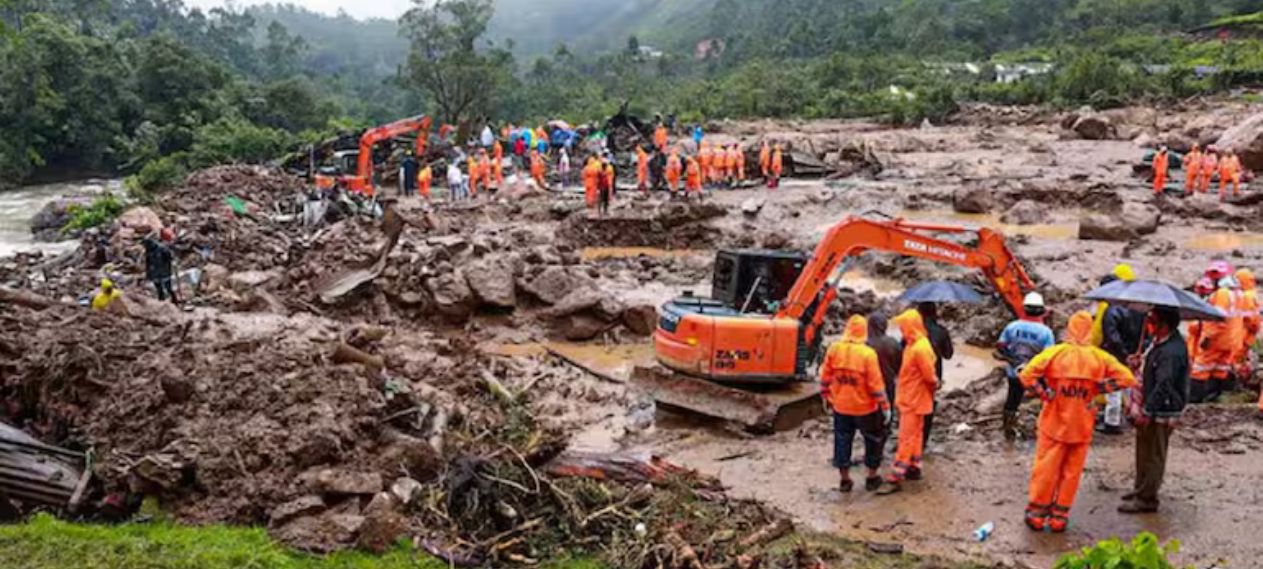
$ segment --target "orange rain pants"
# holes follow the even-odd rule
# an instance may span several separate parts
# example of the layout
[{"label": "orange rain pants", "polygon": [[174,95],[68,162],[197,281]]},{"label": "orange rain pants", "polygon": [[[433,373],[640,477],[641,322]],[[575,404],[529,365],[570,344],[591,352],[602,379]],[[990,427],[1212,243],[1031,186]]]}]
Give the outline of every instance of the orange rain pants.
[{"label": "orange rain pants", "polygon": [[760,148],[759,159],[760,170],[763,178],[767,179],[770,178],[771,154],[770,149],[765,142]]},{"label": "orange rain pants", "polygon": [[1201,167],[1202,155],[1199,150],[1194,150],[1184,157],[1183,163],[1183,167],[1185,171],[1185,192],[1191,194],[1196,190]]},{"label": "orange rain pants", "polygon": [[601,169],[599,163],[594,160],[590,160],[583,170],[582,174],[585,196],[585,201],[588,208],[592,209],[596,207],[598,198],[598,185],[601,174]]},{"label": "orange rain pants", "polygon": [[1160,152],[1154,156],[1153,163],[1154,178],[1153,185],[1153,191],[1155,195],[1162,193],[1168,179],[1169,167],[1169,155],[1164,152]]},{"label": "orange rain pants", "polygon": [[1219,168],[1219,197],[1221,201],[1227,198],[1226,188],[1230,183],[1233,188],[1233,196],[1240,196],[1240,168],[1239,161],[1234,157],[1225,157],[1220,161]]},{"label": "orange rain pants", "polygon": [[1081,481],[1081,477],[1091,443],[1069,443],[1061,442],[1041,432],[1038,437],[1036,452],[1030,483],[1028,512],[1051,512],[1054,525],[1063,524],[1067,521]]},{"label": "orange rain pants", "polygon": [[678,191],[682,173],[682,165],[680,159],[676,154],[672,153],[668,159],[665,168],[664,174],[667,181],[670,192],[674,194]]},{"label": "orange rain pants", "polygon": [[1199,185],[1198,190],[1201,193],[1208,193],[1210,187],[1211,179],[1218,167],[1218,160],[1215,155],[1207,153],[1203,155],[1202,163],[1200,169]]},{"label": "orange rain pants", "polygon": [[691,194],[694,193],[701,195],[702,191],[702,170],[700,164],[695,160],[689,157],[686,172],[686,182],[685,187],[687,192]]},{"label": "orange rain pants", "polygon": [[428,200],[430,197],[430,192],[432,181],[432,167],[426,166],[418,173],[418,183],[420,195]]},{"label": "orange rain pants", "polygon": [[642,191],[647,191],[648,187],[648,177],[649,169],[648,167],[649,157],[648,153],[638,146],[637,149],[637,187]]}]

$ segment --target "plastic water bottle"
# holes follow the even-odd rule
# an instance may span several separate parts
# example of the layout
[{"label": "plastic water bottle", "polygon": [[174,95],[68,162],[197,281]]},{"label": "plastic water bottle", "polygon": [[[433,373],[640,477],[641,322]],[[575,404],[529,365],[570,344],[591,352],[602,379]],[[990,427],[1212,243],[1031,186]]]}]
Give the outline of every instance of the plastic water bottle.
[{"label": "plastic water bottle", "polygon": [[976,541],[980,542],[984,542],[994,533],[995,527],[995,523],[989,521],[974,531],[973,535]]}]

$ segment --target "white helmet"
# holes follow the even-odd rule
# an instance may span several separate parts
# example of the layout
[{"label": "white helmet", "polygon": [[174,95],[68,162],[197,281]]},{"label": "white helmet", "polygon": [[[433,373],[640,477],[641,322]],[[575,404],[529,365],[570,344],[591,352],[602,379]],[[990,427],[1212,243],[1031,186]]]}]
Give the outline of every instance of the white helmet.
[{"label": "white helmet", "polygon": [[1023,303],[1024,307],[1028,307],[1045,308],[1045,301],[1043,296],[1037,292],[1030,292],[1025,297]]}]

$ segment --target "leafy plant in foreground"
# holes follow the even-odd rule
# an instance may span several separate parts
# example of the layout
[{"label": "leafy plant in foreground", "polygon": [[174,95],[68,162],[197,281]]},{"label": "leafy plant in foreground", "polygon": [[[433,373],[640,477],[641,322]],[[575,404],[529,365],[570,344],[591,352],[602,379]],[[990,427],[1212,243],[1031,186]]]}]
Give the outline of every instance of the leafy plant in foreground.
[{"label": "leafy plant in foreground", "polygon": [[1179,551],[1179,540],[1172,540],[1165,544],[1160,544],[1158,539],[1153,533],[1143,532],[1132,539],[1130,543],[1124,543],[1118,537],[1098,542],[1095,546],[1084,548],[1080,552],[1067,554],[1061,557],[1054,566],[1054,569],[1175,569],[1167,557]]}]

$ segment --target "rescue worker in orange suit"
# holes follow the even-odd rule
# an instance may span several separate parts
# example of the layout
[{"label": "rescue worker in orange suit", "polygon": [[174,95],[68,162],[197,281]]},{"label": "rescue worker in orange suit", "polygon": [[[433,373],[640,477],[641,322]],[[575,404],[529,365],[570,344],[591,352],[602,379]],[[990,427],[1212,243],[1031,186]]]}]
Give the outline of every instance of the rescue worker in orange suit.
[{"label": "rescue worker in orange suit", "polygon": [[1136,386],[1135,377],[1128,367],[1101,349],[1090,345],[1093,316],[1081,310],[1070,318],[1064,342],[1042,352],[1030,361],[1019,375],[1022,384],[1035,392],[1045,402],[1039,420],[1039,432],[1029,491],[1029,503],[1026,509],[1025,522],[1032,530],[1041,531],[1048,529],[1056,533],[1065,532],[1094,431],[1096,411],[1093,401],[1100,393],[1109,393]]},{"label": "rescue worker in orange suit", "polygon": [[737,181],[738,171],[738,156],[740,152],[737,145],[735,144],[729,147],[726,156],[726,177],[727,181],[730,186],[734,185]]},{"label": "rescue worker in orange suit", "polygon": [[637,163],[637,187],[642,192],[648,192],[649,163],[649,155],[642,146],[636,145]]},{"label": "rescue worker in orange suit", "polygon": [[703,184],[709,184],[712,179],[712,164],[714,157],[714,151],[709,143],[704,143],[698,152],[697,159],[699,166],[701,179]]},{"label": "rescue worker in orange suit", "polygon": [[497,188],[502,187],[504,179],[503,176],[503,147],[499,140],[496,140],[493,145],[492,165],[494,182]]},{"label": "rescue worker in orange suit", "polygon": [[850,492],[853,488],[850,472],[852,461],[852,442],[857,431],[862,435],[865,449],[864,461],[868,471],[864,487],[870,491],[879,489],[882,481],[878,472],[880,466],[885,438],[885,426],[889,421],[891,413],[878,356],[874,349],[867,345],[868,321],[863,316],[855,315],[849,318],[843,338],[829,347],[821,366],[821,392],[833,413],[834,437],[833,465],[840,471],[840,492]]},{"label": "rescue worker in orange suit", "polygon": [[702,169],[698,161],[692,157],[686,158],[685,177],[685,182],[686,198],[695,195],[701,198],[703,189],[702,174]]},{"label": "rescue worker in orange suit", "polygon": [[1153,158],[1152,165],[1154,177],[1153,182],[1153,191],[1155,195],[1162,193],[1166,185],[1169,173],[1169,153],[1166,146],[1161,146]]},{"label": "rescue worker in orange suit", "polygon": [[615,192],[615,172],[612,164],[608,158],[602,158],[598,163],[598,212],[603,216],[608,214],[609,207]]},{"label": "rescue worker in orange suit", "polygon": [[426,201],[430,201],[430,191],[433,179],[432,165],[427,164],[418,172],[418,185],[420,194]]},{"label": "rescue worker in orange suit", "polygon": [[536,150],[532,150],[530,158],[530,175],[540,189],[545,190],[548,188],[546,178],[546,170],[545,161],[542,155]]},{"label": "rescue worker in orange suit", "polygon": [[590,157],[582,171],[582,175],[585,197],[585,202],[588,209],[593,209],[597,207],[599,181],[601,174],[601,169],[598,160],[594,157]]},{"label": "rescue worker in orange suit", "polygon": [[472,153],[467,160],[469,182],[468,180],[470,195],[475,198],[478,193],[478,187],[482,179],[482,175],[479,161]]},{"label": "rescue worker in orange suit", "polygon": [[886,494],[898,492],[905,480],[920,480],[922,475],[922,455],[924,443],[924,419],[933,409],[934,394],[938,384],[935,368],[937,360],[921,315],[915,308],[906,311],[895,318],[894,322],[899,328],[905,344],[896,390],[896,406],[899,412],[899,426],[897,450],[891,473],[879,493]]},{"label": "rescue worker in orange suit", "polygon": [[769,188],[778,188],[780,179],[783,172],[783,147],[778,143],[774,148],[771,159],[770,168],[771,177],[769,180]]},{"label": "rescue worker in orange suit", "polygon": [[1239,310],[1242,317],[1245,331],[1243,341],[1238,347],[1238,352],[1234,359],[1236,367],[1236,378],[1249,378],[1253,376],[1253,368],[1250,361],[1250,352],[1256,343],[1259,332],[1263,325],[1263,318],[1260,314],[1260,307],[1258,299],[1257,282],[1255,277],[1250,269],[1242,268],[1237,270],[1235,276],[1241,291]]},{"label": "rescue worker in orange suit", "polygon": [[746,178],[746,164],[744,151],[739,144],[734,146],[735,160],[735,174],[737,182],[744,182]]},{"label": "rescue worker in orange suit", "polygon": [[490,192],[494,193],[499,189],[500,184],[496,182],[493,176],[493,167],[492,162],[485,149],[479,150],[479,165],[482,175],[484,184]]},{"label": "rescue worker in orange suit", "polygon": [[1197,187],[1202,159],[1202,154],[1198,145],[1194,143],[1192,149],[1184,157],[1182,163],[1185,174],[1185,190],[1186,194],[1191,194],[1195,192]]},{"label": "rescue worker in orange suit", "polygon": [[668,141],[668,130],[665,124],[659,123],[655,129],[654,134],[654,144],[659,152],[665,152]]},{"label": "rescue worker in orange suit", "polygon": [[1240,310],[1240,291],[1235,290],[1234,270],[1226,261],[1215,261],[1205,274],[1216,289],[1209,295],[1208,302],[1228,316],[1221,322],[1200,322],[1190,327],[1190,340],[1193,344],[1192,377],[1190,402],[1203,403],[1217,400],[1221,395],[1232,390],[1233,358],[1239,351],[1240,344],[1245,341],[1245,322]]},{"label": "rescue worker in orange suit", "polygon": [[1230,150],[1225,152],[1224,156],[1220,159],[1218,167],[1219,173],[1219,198],[1221,202],[1225,201],[1227,197],[1227,185],[1232,184],[1234,198],[1240,195],[1241,163],[1235,153]]},{"label": "rescue worker in orange suit", "polygon": [[680,185],[681,176],[683,172],[683,166],[677,150],[672,149],[666,163],[664,170],[664,175],[668,183],[668,188],[673,198],[678,192]]},{"label": "rescue worker in orange suit", "polygon": [[1218,168],[1218,157],[1215,147],[1209,146],[1203,154],[1200,168],[1198,190],[1201,194],[1209,191],[1211,180]]},{"label": "rescue worker in orange suit", "polygon": [[759,160],[759,164],[762,177],[766,180],[770,180],[771,150],[766,139],[760,143]]}]

